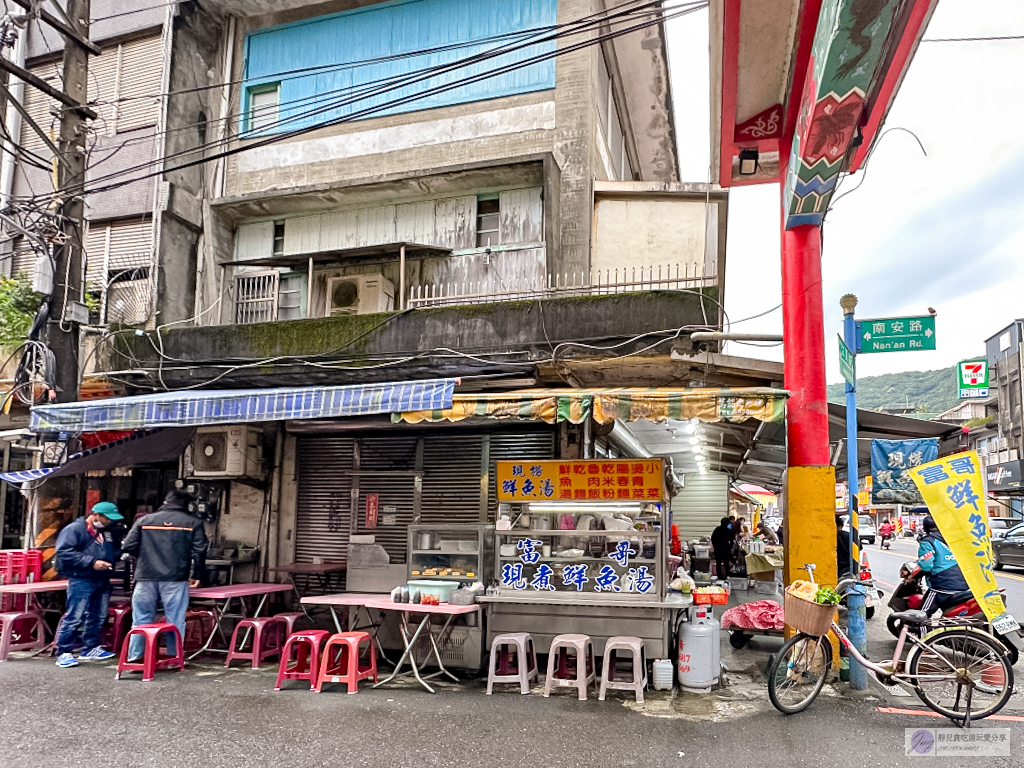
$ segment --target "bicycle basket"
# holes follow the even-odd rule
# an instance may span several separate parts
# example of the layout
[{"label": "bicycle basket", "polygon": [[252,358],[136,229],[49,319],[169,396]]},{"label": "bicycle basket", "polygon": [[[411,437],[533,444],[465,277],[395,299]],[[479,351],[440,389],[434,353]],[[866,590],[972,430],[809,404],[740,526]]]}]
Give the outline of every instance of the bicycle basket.
[{"label": "bicycle basket", "polygon": [[821,604],[809,601],[787,590],[784,596],[784,615],[785,623],[806,634],[817,637],[827,634],[836,612],[836,606],[829,604]]}]

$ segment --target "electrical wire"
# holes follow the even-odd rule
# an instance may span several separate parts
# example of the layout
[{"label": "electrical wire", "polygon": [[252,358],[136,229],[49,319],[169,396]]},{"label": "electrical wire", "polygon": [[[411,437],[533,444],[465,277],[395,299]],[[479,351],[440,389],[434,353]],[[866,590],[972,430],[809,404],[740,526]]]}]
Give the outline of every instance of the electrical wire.
[{"label": "electrical wire", "polygon": [[[583,19],[561,25],[566,28],[560,32],[493,49],[440,66],[433,66],[385,79],[379,88],[367,88],[361,83],[354,96],[324,104],[315,109],[284,117],[272,124],[259,127],[261,133],[362,101],[375,96],[428,80],[441,74],[465,68],[471,65],[566,36],[588,32],[590,27],[618,17],[636,13],[639,9],[634,8],[607,15],[595,14]],[[263,139],[253,144],[229,150],[228,155],[284,140],[320,128],[361,118],[400,105],[513,70],[522,68],[554,56],[548,54],[530,58],[502,68],[474,76],[464,77],[431,89],[370,107],[344,116]],[[170,155],[165,159],[190,155],[224,142],[215,141]],[[192,161],[181,168],[226,156],[222,154]],[[93,183],[115,178],[117,174],[91,179]],[[120,173],[145,169],[150,163],[124,170]],[[660,6],[660,2],[645,2],[641,8]],[[635,4],[640,0],[632,0],[612,10]],[[556,51],[555,56],[569,51]],[[693,8],[687,8],[685,12],[692,12]],[[630,29],[616,34],[624,34]]]},{"label": "electrical wire", "polygon": [[952,38],[942,38],[922,39],[921,43],[936,43],[959,42],[980,42],[997,41],[1020,40],[1024,40],[1024,35],[1013,35],[1009,36],[990,36],[974,37]]},{"label": "electrical wire", "polygon": [[[667,9],[658,2],[644,4],[658,7],[653,18],[622,29],[617,29],[582,42],[567,46],[482,73],[469,76],[425,90],[362,109],[348,115],[290,131],[189,161],[159,171],[85,190],[85,194],[94,194],[110,190],[154,176],[260,148],[329,126],[352,121],[414,101],[493,77],[643,29],[706,7],[706,2],[692,3]],[[533,46],[569,34],[579,34],[591,26],[619,20],[615,14],[596,14],[566,25],[572,28],[547,37],[493,50],[457,61],[387,86],[381,90],[385,92],[437,76],[439,72],[463,68],[469,64],[507,54],[511,50]],[[91,183],[109,181],[128,174],[141,172],[154,163],[146,163],[91,180]],[[343,104],[331,103],[317,109],[284,119],[281,123],[291,122],[337,108]],[[197,153],[224,141],[215,141],[167,156],[164,160]],[[634,8],[627,11],[619,11],[618,16],[635,14],[638,9]],[[364,100],[366,96],[361,95],[357,100]]]}]

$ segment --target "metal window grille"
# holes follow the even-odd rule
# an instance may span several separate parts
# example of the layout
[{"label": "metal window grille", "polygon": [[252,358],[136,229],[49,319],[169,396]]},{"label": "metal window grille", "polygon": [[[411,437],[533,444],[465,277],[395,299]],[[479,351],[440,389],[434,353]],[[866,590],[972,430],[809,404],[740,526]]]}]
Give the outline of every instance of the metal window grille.
[{"label": "metal window grille", "polygon": [[235,278],[235,324],[252,324],[277,320],[279,272],[275,271],[268,272],[252,273],[239,276]]}]

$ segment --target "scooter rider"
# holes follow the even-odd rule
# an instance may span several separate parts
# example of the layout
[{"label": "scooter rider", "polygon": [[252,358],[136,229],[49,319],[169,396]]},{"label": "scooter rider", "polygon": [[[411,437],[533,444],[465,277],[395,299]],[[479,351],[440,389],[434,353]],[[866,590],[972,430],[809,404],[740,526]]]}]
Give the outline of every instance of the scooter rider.
[{"label": "scooter rider", "polygon": [[886,518],[879,527],[878,532],[881,538],[883,544],[888,540],[893,539],[895,528],[888,518]]},{"label": "scooter rider", "polygon": [[945,541],[933,518],[929,515],[925,517],[923,523],[924,535],[919,544],[918,565],[927,576],[929,588],[922,602],[921,609],[930,615],[936,608],[944,608],[960,599],[963,592],[969,592],[969,587],[955,558]]}]

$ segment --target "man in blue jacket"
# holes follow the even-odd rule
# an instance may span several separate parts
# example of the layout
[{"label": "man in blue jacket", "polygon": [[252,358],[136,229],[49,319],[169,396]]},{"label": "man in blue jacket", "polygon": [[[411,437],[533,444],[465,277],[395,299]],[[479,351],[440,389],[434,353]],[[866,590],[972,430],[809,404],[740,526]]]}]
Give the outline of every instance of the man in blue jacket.
[{"label": "man in blue jacket", "polygon": [[946,543],[933,518],[929,514],[923,521],[924,536],[919,543],[918,564],[927,576],[929,589],[922,602],[921,609],[929,614],[937,608],[944,608],[959,601],[960,593],[969,591],[969,587],[953,554]]},{"label": "man in blue jacket", "polygon": [[81,628],[84,647],[78,658],[87,661],[99,661],[111,658],[115,655],[101,646],[100,637],[106,618],[110,589],[110,578],[117,553],[114,541],[109,528],[112,521],[124,520],[116,505],[110,502],[101,502],[94,505],[87,516],[75,520],[64,528],[58,536],[55,558],[58,572],[68,579],[66,610],[58,626],[56,641],[58,655],[56,666],[63,668],[78,666],[78,662],[71,651],[77,634]]}]

